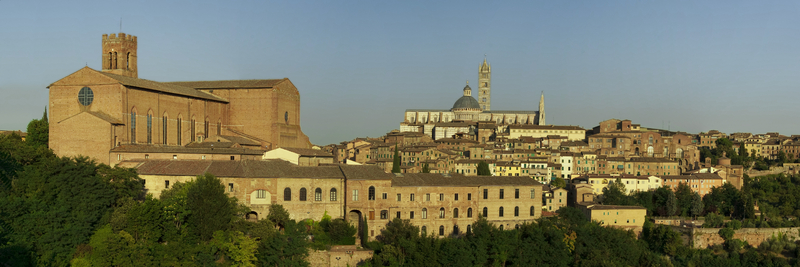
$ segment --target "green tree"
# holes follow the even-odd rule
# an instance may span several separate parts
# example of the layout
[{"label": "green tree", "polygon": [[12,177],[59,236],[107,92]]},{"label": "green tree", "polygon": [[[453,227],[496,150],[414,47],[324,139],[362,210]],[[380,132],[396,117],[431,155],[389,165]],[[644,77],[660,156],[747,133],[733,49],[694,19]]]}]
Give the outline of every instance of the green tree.
[{"label": "green tree", "polygon": [[257,256],[261,266],[310,266],[306,259],[308,252],[307,234],[305,231],[305,225],[296,223],[294,220],[290,220],[285,223],[284,230],[282,234],[272,236],[262,241],[260,250]]},{"label": "green tree", "polygon": [[49,125],[46,107],[42,119],[38,120],[35,119],[28,123],[27,130],[28,134],[25,141],[34,146],[42,146],[47,147],[49,140]]},{"label": "green tree", "polygon": [[376,238],[384,244],[392,245],[402,240],[410,240],[419,237],[419,228],[413,225],[409,219],[404,220],[399,218],[395,218],[389,222],[383,230],[381,230],[381,235]]},{"label": "green tree", "polygon": [[695,217],[700,216],[701,216],[704,209],[704,204],[702,200],[702,199],[698,193],[694,193],[692,196],[691,209],[691,215]]},{"label": "green tree", "polygon": [[489,168],[489,166],[485,161],[481,161],[478,163],[477,170],[477,175],[482,176],[491,176],[491,172]]},{"label": "green tree", "polygon": [[396,143],[395,147],[393,161],[392,169],[392,173],[400,173],[401,171],[400,166],[401,168],[401,159],[399,155],[398,145]]},{"label": "green tree", "polygon": [[47,266],[66,266],[73,254],[77,245],[86,243],[104,218],[109,218],[116,196],[114,189],[98,175],[98,165],[87,158],[49,158],[25,167],[18,175],[8,195],[0,200],[0,209],[4,214],[0,220],[4,224],[9,226],[9,238],[23,247],[31,248],[37,264]]},{"label": "green tree", "polygon": [[679,184],[675,192],[675,196],[677,201],[677,207],[678,207],[676,215],[683,216],[687,216],[691,215],[691,211],[693,198],[694,193],[688,185],[684,183],[679,183]]},{"label": "green tree", "polygon": [[268,220],[281,227],[285,227],[286,223],[290,220],[288,211],[280,204],[272,204],[269,209],[269,214],[267,217]]},{"label": "green tree", "polygon": [[603,204],[610,205],[633,205],[633,199],[629,196],[627,194],[625,186],[622,182],[621,178],[617,178],[614,182],[610,182],[603,190]]},{"label": "green tree", "polygon": [[429,165],[426,162],[424,165],[423,163],[422,173],[430,173]]},{"label": "green tree", "polygon": [[560,177],[557,177],[552,180],[550,185],[553,189],[558,188],[565,188],[566,186],[566,180]]},{"label": "green tree", "polygon": [[666,201],[666,214],[667,216],[671,216],[676,215],[677,211],[678,213],[677,199],[674,192],[671,190],[669,190]]},{"label": "green tree", "polygon": [[227,230],[235,214],[237,203],[235,198],[228,197],[225,193],[225,189],[220,180],[210,173],[203,175],[197,176],[193,185],[188,188],[187,193],[187,206],[191,213],[187,221],[192,230],[193,235],[203,240],[210,240],[214,232]]},{"label": "green tree", "polygon": [[210,247],[217,251],[216,258],[225,260],[225,263],[230,262],[232,266],[244,266],[242,267],[257,266],[253,263],[257,260],[256,255],[258,247],[258,242],[252,238],[245,236],[242,232],[236,231],[216,231],[213,236],[213,238],[209,243]]}]

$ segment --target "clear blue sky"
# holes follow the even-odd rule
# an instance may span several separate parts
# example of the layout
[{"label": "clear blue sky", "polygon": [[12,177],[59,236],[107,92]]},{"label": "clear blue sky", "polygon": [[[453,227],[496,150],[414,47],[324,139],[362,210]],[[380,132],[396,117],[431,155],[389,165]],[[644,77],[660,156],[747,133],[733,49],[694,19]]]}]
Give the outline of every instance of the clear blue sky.
[{"label": "clear blue sky", "polygon": [[376,137],[399,127],[405,108],[449,109],[460,94],[466,80],[476,82],[478,67],[486,53],[493,68],[492,109],[537,110],[540,91],[545,91],[547,123],[591,128],[607,118],[630,119],[642,125],[696,133],[715,129],[728,133],[737,132],[800,134],[798,106],[800,83],[800,1],[448,1],[286,1],[36,1],[0,0],[0,129],[24,129],[31,119],[40,118],[47,101],[47,85],[87,65],[99,70],[101,59],[101,34],[119,32],[121,18],[123,32],[139,36],[139,78],[162,81],[290,78],[301,92],[301,127],[314,144],[324,145],[366,136]]}]

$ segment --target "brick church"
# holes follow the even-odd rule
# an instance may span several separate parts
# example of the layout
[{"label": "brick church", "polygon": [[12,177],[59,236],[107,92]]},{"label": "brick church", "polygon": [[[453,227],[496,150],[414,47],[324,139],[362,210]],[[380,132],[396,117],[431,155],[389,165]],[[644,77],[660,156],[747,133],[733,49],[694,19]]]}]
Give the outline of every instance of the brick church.
[{"label": "brick church", "polygon": [[100,71],[85,67],[49,85],[50,146],[58,156],[87,156],[105,164],[114,164],[139,157],[157,159],[237,159],[260,158],[265,150],[282,147],[310,148],[311,143],[300,127],[300,96],[298,90],[289,79],[158,82],[138,78],[137,37],[120,33],[102,36],[102,67]]}]

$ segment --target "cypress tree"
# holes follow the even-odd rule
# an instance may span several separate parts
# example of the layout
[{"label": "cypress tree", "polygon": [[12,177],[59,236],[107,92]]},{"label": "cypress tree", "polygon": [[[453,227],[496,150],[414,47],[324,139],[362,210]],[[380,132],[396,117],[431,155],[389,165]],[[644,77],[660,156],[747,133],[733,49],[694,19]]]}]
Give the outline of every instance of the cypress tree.
[{"label": "cypress tree", "polygon": [[397,144],[396,143],[395,149],[393,161],[392,173],[399,173],[402,171],[400,170],[401,158],[399,157],[399,153]]}]

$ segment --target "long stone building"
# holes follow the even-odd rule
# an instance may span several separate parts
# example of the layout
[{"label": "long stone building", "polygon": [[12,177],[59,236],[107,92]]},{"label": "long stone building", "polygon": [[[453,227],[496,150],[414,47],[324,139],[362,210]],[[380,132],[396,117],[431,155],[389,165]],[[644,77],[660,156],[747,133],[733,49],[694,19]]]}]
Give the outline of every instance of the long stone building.
[{"label": "long stone building", "polygon": [[[209,138],[217,136],[227,140],[233,139],[244,140],[226,148],[237,148],[241,145],[255,143],[254,150],[262,150],[284,147],[309,148],[310,144],[308,137],[300,130],[300,93],[289,79],[168,82],[158,82],[138,78],[137,37],[120,33],[102,36],[102,71],[85,67],[49,85],[50,146],[58,156],[88,156],[102,163],[111,164],[127,159],[123,155],[141,155],[146,158],[153,154],[162,154],[168,157],[187,154],[198,159],[215,153],[213,145],[207,148],[185,149],[187,144],[200,143]],[[244,151],[229,151],[224,155],[238,159],[254,153]]]},{"label": "long stone building", "polygon": [[135,160],[122,162],[119,166],[136,168],[145,185],[146,191],[158,198],[162,191],[179,182],[187,182],[204,173],[210,173],[220,178],[228,194],[235,197],[252,210],[249,219],[265,218],[272,203],[284,205],[293,220],[309,219],[320,220],[325,213],[334,218],[344,218],[356,225],[362,225],[362,220],[366,217],[370,239],[376,237],[391,219],[395,218],[408,219],[426,233],[441,236],[464,233],[479,216],[487,218],[489,222],[506,229],[541,218],[542,206],[542,185],[528,177],[483,177],[441,174],[395,174],[387,173],[377,166],[339,165],[321,166],[300,166],[281,160],[251,160],[229,161],[195,160]]}]

